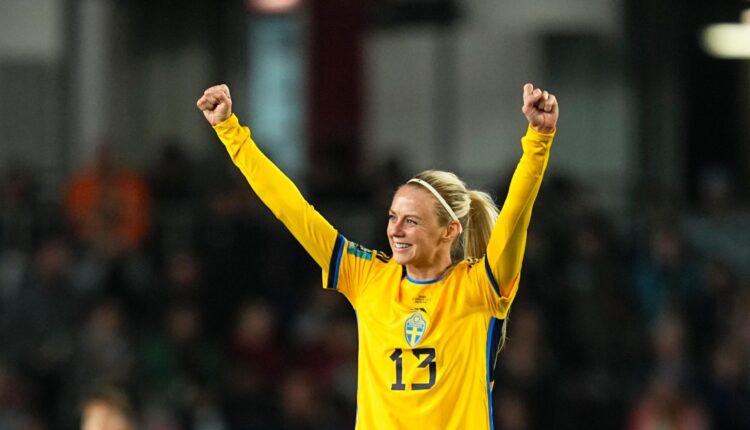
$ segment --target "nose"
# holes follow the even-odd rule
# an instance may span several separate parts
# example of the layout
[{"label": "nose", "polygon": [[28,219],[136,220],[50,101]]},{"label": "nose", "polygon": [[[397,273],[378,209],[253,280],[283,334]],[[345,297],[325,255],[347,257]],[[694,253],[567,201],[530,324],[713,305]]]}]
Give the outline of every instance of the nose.
[{"label": "nose", "polygon": [[393,220],[388,223],[387,232],[388,236],[395,236],[399,237],[403,235],[403,222],[400,220]]}]

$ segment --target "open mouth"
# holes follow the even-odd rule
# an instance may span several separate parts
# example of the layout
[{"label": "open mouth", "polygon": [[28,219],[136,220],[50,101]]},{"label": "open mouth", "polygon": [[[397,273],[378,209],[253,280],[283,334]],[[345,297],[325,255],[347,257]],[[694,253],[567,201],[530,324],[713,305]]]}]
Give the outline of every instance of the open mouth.
[{"label": "open mouth", "polygon": [[413,245],[411,244],[395,242],[394,241],[393,248],[396,250],[404,250],[409,248]]}]

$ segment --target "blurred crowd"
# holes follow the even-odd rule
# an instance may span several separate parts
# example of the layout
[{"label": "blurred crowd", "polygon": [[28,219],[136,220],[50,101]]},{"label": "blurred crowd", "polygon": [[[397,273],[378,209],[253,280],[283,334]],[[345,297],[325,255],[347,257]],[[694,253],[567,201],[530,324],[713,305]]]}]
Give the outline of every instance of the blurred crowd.
[{"label": "blurred crowd", "polygon": [[[342,295],[322,290],[319,269],[254,195],[217,144],[217,156],[195,161],[175,142],[166,141],[154,165],[135,170],[122,165],[110,149],[102,145],[91,164],[70,175],[54,202],[41,199],[34,172],[17,167],[0,179],[0,429],[73,429],[100,404],[110,407],[135,429],[158,430],[286,429],[333,430],[353,428],[356,413],[357,329],[354,313]],[[532,220],[520,289],[509,319],[508,340],[497,365],[493,400],[495,429],[749,429],[750,420],[750,212],[741,206],[727,176],[708,172],[697,204],[688,206],[656,190],[634,190],[632,205],[616,215],[598,206],[596,197],[571,178],[551,175],[545,181]],[[385,223],[388,204],[395,187],[409,177],[394,159],[369,175],[370,181],[330,180],[306,187],[306,196],[331,219],[356,219],[354,231],[341,231],[353,240],[386,252]],[[502,201],[511,171],[485,187]],[[340,190],[356,188],[349,202]]]}]

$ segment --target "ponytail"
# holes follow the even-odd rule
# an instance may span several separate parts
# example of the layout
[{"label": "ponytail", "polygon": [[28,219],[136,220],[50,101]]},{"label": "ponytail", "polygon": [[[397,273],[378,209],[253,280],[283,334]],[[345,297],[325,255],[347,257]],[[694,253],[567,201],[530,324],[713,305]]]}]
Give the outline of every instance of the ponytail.
[{"label": "ponytail", "polygon": [[469,190],[468,193],[470,200],[470,208],[463,221],[464,227],[464,231],[462,240],[464,249],[463,258],[480,258],[485,254],[491,234],[498,216],[498,209],[491,197],[488,193],[475,190]]}]

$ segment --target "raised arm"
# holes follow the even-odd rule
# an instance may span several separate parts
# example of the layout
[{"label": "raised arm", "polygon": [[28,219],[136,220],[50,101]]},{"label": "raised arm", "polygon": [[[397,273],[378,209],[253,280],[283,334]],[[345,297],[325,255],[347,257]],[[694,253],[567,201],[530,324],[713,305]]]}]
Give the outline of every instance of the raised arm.
[{"label": "raised arm", "polygon": [[207,89],[196,103],[223,143],[235,165],[239,168],[256,194],[302,245],[322,269],[327,270],[338,233],[304,198],[290,179],[263,154],[252,139],[250,131],[247,127],[241,126],[236,116],[232,114],[232,102],[229,89],[226,85],[217,85]]},{"label": "raised arm", "polygon": [[539,190],[549,157],[549,152],[556,129],[559,110],[555,96],[539,89],[530,84],[526,84],[523,89],[523,105],[522,110],[529,123],[527,133],[522,139],[523,154],[513,175],[507,196],[489,241],[486,257],[488,265],[500,289],[501,294],[506,297],[513,293],[518,283],[526,243],[527,231],[531,216],[532,208]]}]

